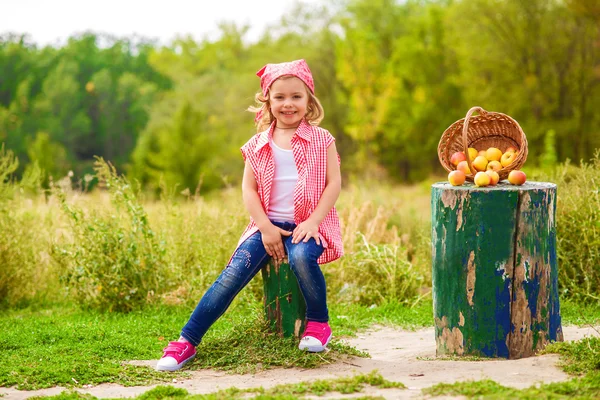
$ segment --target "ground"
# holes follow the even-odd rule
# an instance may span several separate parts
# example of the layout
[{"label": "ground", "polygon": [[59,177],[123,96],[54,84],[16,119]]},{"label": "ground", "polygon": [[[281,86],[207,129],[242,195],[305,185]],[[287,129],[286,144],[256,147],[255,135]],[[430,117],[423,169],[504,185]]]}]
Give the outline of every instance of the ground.
[{"label": "ground", "polygon": [[[242,388],[261,387],[267,388],[280,384],[287,384],[320,379],[328,379],[376,370],[387,380],[404,382],[408,389],[382,389],[370,388],[359,396],[369,395],[380,396],[391,399],[408,399],[420,396],[421,389],[443,382],[447,383],[468,380],[492,379],[503,385],[518,388],[525,388],[540,382],[546,383],[563,381],[571,378],[557,366],[560,357],[554,354],[537,356],[516,360],[457,361],[447,360],[435,360],[435,344],[433,328],[412,331],[408,331],[386,327],[379,327],[346,340],[353,346],[370,354],[371,358],[352,358],[315,369],[273,369],[245,375],[239,375],[211,370],[191,371],[192,378],[174,381],[171,385],[184,388],[193,394],[205,394],[232,387]],[[112,384],[103,384],[91,388],[77,389],[83,393],[88,393],[99,398],[131,397],[136,396],[155,386],[124,387]],[[32,396],[53,395],[63,392],[64,388],[57,387],[34,391],[20,391],[10,388],[0,388],[0,396],[3,400],[14,399],[25,399]],[[599,335],[600,330],[592,327],[564,327],[564,339],[570,341],[581,339],[586,336]],[[156,360],[131,362],[137,365],[155,366]],[[332,397],[341,398],[338,393]]]}]

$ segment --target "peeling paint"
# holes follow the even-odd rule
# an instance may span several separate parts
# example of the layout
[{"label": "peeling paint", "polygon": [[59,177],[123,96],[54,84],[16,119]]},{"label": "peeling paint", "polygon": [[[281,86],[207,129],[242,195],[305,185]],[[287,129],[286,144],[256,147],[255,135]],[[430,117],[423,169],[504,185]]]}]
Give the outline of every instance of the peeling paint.
[{"label": "peeling paint", "polygon": [[471,251],[468,262],[467,269],[466,293],[469,306],[473,306],[473,298],[475,291],[475,279],[476,279],[474,259],[475,257],[474,251]]},{"label": "peeling paint", "polygon": [[555,185],[529,182],[519,187],[507,185],[500,188],[483,188],[457,187],[435,184],[432,190],[432,264],[433,296],[437,354],[475,355],[493,357],[519,358],[528,356],[552,340],[562,340],[559,310],[556,263],[556,230],[554,226]]},{"label": "peeling paint", "polygon": [[449,354],[464,355],[464,339],[462,331],[458,328],[453,326],[452,330],[448,328],[448,321],[446,316],[444,316],[440,319],[435,317],[436,326],[441,330],[441,335],[436,337],[436,341],[438,350],[438,354]]}]

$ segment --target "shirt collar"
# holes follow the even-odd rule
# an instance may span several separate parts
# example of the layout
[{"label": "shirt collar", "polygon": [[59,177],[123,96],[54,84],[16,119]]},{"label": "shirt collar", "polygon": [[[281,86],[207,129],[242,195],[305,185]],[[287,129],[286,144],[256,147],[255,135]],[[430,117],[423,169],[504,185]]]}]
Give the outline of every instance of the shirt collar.
[{"label": "shirt collar", "polygon": [[[271,124],[268,129],[260,133],[254,152],[257,153],[268,143],[272,137],[272,134],[276,124],[276,119]],[[298,127],[295,132],[295,135],[307,141],[311,142],[312,132],[312,126],[307,123],[305,119],[302,119]]]}]

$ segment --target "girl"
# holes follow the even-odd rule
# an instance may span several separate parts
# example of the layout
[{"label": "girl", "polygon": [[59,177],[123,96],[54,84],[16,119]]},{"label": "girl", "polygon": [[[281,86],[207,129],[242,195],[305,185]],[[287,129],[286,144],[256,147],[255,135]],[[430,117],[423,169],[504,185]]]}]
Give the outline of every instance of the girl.
[{"label": "girl", "polygon": [[180,340],[169,343],[157,365],[158,370],[176,371],[195,356],[196,348],[209,328],[225,311],[239,291],[273,258],[280,260],[287,256],[290,266],[297,278],[306,303],[306,328],[299,345],[300,349],[318,353],[325,349],[332,335],[328,322],[325,281],[319,265],[339,258],[343,253],[339,220],[334,206],[341,189],[339,161],[333,137],[329,132],[317,126],[323,118],[322,106],[314,94],[314,84],[310,69],[303,59],[287,63],[268,64],[257,73],[261,80],[261,92],[257,93],[256,100],[260,107],[249,107],[250,111],[256,112],[257,133],[241,149],[245,164],[242,187],[244,203],[251,218],[228,265],[202,298],[181,332]]}]

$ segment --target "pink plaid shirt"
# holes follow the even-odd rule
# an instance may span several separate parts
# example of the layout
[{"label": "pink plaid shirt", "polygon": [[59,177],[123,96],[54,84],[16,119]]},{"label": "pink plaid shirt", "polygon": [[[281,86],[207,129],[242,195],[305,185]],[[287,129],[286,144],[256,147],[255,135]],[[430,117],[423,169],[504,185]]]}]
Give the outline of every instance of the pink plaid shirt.
[{"label": "pink plaid shirt", "polygon": [[[298,172],[298,180],[294,190],[294,222],[298,224],[308,219],[316,207],[326,184],[327,158],[327,147],[336,140],[328,131],[319,127],[309,125],[306,121],[302,120],[291,141],[293,155]],[[275,120],[268,129],[253,136],[241,149],[245,161],[249,161],[258,186],[258,194],[265,212],[269,210],[269,201],[274,175],[274,162],[272,152],[269,144],[275,124]],[[342,256],[343,250],[339,218],[334,206],[319,225],[319,234],[322,244],[326,247],[318,262],[322,264],[330,262]],[[259,229],[252,219],[239,240],[238,246]]]}]

